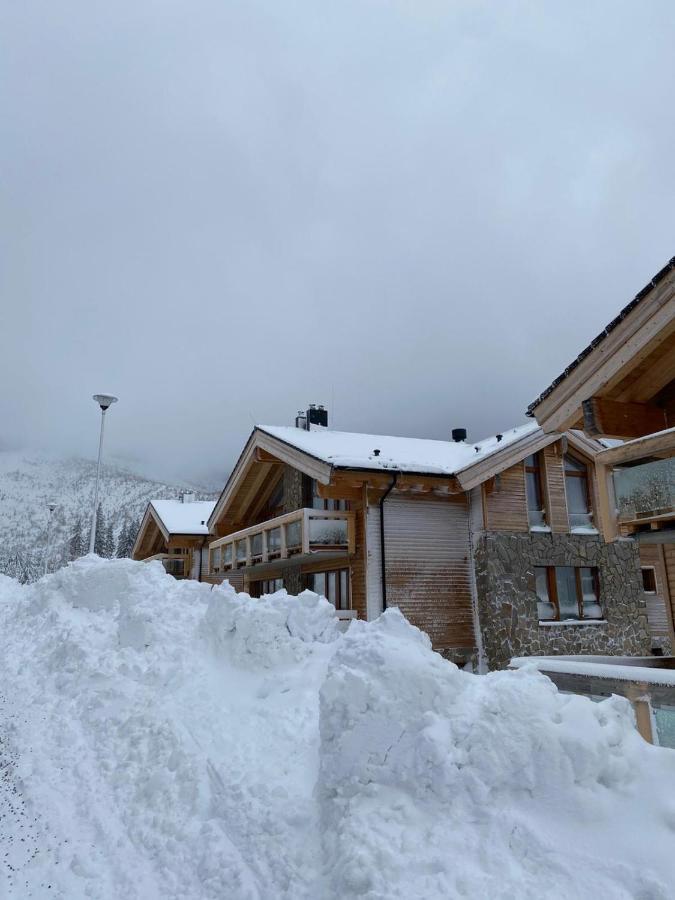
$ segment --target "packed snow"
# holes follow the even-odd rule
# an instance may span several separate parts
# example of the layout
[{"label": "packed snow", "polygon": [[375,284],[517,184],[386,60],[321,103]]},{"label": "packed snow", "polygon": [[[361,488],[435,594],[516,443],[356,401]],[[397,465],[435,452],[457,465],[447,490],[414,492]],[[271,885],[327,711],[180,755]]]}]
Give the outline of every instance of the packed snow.
[{"label": "packed snow", "polygon": [[429,640],[393,609],[371,623],[356,621],[343,634],[328,602],[311,593],[290,597],[283,592],[256,601],[231,589],[171,579],[158,564],[86,557],[31,586],[0,578],[0,897],[124,900],[278,900],[492,898],[625,898],[664,900],[672,896],[675,868],[675,752],[650,746],[636,734],[628,702],[616,697],[599,703],[562,694],[535,668],[477,676],[461,671],[430,650]]}]

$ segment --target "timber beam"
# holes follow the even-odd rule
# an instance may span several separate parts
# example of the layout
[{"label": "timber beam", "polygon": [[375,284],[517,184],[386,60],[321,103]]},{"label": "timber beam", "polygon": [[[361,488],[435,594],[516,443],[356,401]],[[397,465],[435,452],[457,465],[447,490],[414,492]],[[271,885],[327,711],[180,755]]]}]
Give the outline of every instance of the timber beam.
[{"label": "timber beam", "polygon": [[664,430],[668,425],[665,410],[650,403],[620,402],[601,397],[593,397],[583,402],[584,432],[593,437],[606,437],[622,439],[633,439]]}]

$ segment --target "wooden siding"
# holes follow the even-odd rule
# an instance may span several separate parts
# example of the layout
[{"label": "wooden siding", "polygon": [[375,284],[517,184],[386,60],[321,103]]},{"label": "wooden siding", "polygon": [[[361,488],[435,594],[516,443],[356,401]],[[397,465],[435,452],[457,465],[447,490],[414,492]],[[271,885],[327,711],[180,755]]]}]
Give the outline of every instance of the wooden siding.
[{"label": "wooden siding", "polygon": [[670,602],[670,623],[675,622],[675,544],[661,544],[662,552],[662,561],[666,576],[664,584],[664,595],[667,591],[667,596],[666,601]]},{"label": "wooden siding", "polygon": [[[664,564],[664,556],[663,545],[641,543],[640,548],[640,562],[643,567],[654,567],[656,586],[656,594],[645,593],[650,634],[653,640],[653,646],[659,646],[662,639],[670,639],[671,635],[670,617],[668,608],[670,595],[668,588],[666,568]],[[675,586],[675,570],[672,574],[674,586]]]},{"label": "wooden siding", "polygon": [[545,492],[546,512],[547,521],[553,533],[563,533],[569,531],[569,526],[565,488],[564,472],[560,441],[554,444],[547,446],[543,452],[544,465],[543,478]]},{"label": "wooden siding", "polygon": [[502,472],[499,476],[483,484],[484,497],[483,510],[486,530],[495,531],[507,531],[524,532],[529,530],[525,484],[524,464],[522,462]]},{"label": "wooden siding", "polygon": [[435,648],[473,648],[475,644],[473,625],[470,582],[470,555],[467,506],[464,495],[446,500],[399,496],[391,494],[384,506],[387,595],[387,606],[398,606],[405,616],[429,635]]}]

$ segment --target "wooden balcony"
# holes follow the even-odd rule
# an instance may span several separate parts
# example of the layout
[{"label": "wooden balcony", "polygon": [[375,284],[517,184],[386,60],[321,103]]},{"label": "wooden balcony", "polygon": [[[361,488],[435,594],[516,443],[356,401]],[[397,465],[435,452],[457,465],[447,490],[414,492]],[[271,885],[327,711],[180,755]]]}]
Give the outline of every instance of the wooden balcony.
[{"label": "wooden balcony", "polygon": [[305,508],[278,517],[218,539],[210,544],[209,574],[218,574],[243,569],[254,569],[261,574],[278,567],[280,563],[291,565],[321,559],[327,560],[345,558],[352,554],[355,548],[354,513],[343,511],[328,511]]}]

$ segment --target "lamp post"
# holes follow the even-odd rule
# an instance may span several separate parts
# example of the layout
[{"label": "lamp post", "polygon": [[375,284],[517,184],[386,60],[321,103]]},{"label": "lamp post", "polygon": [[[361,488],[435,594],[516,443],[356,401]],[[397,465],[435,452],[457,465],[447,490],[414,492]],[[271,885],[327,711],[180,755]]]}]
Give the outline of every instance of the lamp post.
[{"label": "lamp post", "polygon": [[47,506],[49,513],[47,528],[47,537],[45,553],[44,570],[44,575],[47,575],[50,555],[51,533],[52,517],[57,505],[55,502],[49,502]]},{"label": "lamp post", "polygon": [[96,534],[96,527],[100,474],[104,433],[105,415],[108,408],[119,399],[111,395],[98,394],[92,397],[99,404],[101,411],[101,424],[96,477],[93,514],[90,536],[89,553],[93,555],[95,546]]}]

